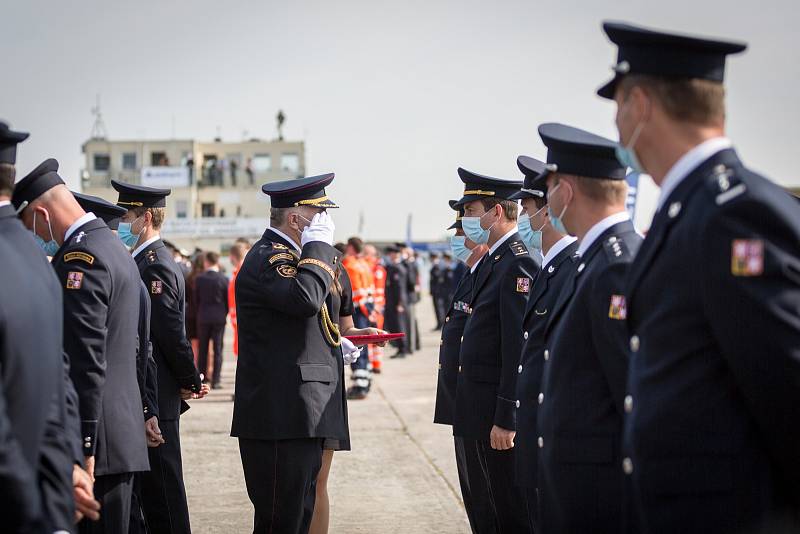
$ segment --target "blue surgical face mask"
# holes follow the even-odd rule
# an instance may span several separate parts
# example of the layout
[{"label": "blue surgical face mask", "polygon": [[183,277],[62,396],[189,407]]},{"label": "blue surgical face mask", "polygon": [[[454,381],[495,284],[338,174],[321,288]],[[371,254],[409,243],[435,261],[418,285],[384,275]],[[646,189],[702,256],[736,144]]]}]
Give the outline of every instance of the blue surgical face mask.
[{"label": "blue surgical face mask", "polygon": [[465,245],[466,240],[466,236],[451,236],[450,240],[450,244],[451,250],[455,258],[465,263],[471,255],[472,251]]},{"label": "blue surgical face mask", "polygon": [[142,232],[143,232],[144,228],[137,234],[132,234],[132,225],[138,218],[131,222],[120,222],[118,228],[118,236],[125,246],[131,248],[136,245]]},{"label": "blue surgical face mask", "polygon": [[[616,157],[620,163],[638,173],[644,173],[645,171],[641,165],[635,152],[635,144],[646,122],[640,121],[636,126],[628,144],[623,146],[621,142],[617,143],[615,150]],[[623,114],[627,112],[627,108],[623,113]]]},{"label": "blue surgical face mask", "polygon": [[483,244],[488,242],[491,228],[494,226],[494,222],[488,229],[484,230],[481,226],[480,222],[483,216],[484,216],[491,212],[487,212],[479,217],[462,217],[462,228],[467,238],[477,244]]},{"label": "blue surgical face mask", "polygon": [[34,212],[33,221],[33,229],[34,239],[46,255],[52,257],[57,253],[59,246],[53,235],[51,224],[48,218],[47,223],[51,239],[48,241],[44,241],[41,237],[36,234],[36,212]]},{"label": "blue surgical face mask", "polygon": [[550,206],[550,202],[549,200],[554,192],[560,187],[561,183],[558,183],[553,189],[549,191],[548,196],[548,213],[552,227],[558,232],[562,234],[569,234],[569,233],[563,223],[563,217],[569,205],[565,204],[562,210],[560,215],[555,215]]},{"label": "blue surgical face mask", "polygon": [[544,206],[532,215],[529,216],[525,215],[518,221],[518,230],[522,239],[528,247],[540,252],[542,249],[542,234],[543,224],[538,230],[534,230],[531,226],[531,218],[537,215],[548,207]]}]

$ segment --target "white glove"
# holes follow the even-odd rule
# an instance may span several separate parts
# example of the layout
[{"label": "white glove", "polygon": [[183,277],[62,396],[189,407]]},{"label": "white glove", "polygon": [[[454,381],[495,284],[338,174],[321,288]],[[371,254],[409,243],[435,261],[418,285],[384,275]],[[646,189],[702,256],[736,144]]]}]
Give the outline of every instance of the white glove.
[{"label": "white glove", "polygon": [[353,363],[358,359],[361,354],[361,349],[353,344],[350,340],[345,337],[341,337],[341,347],[343,356],[343,360],[345,365],[349,365]]},{"label": "white glove", "polygon": [[334,236],[335,225],[327,212],[321,212],[314,215],[309,226],[304,229],[301,236],[301,247],[310,242],[319,241],[332,245]]}]

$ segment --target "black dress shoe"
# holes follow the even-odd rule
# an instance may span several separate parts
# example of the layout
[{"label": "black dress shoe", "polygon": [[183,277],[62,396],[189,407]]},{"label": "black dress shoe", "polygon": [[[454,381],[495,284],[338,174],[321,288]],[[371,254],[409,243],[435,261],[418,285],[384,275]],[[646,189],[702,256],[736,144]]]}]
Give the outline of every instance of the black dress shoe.
[{"label": "black dress shoe", "polygon": [[395,359],[404,358],[407,356],[406,352],[400,351],[399,351],[393,355],[390,356],[390,359]]},{"label": "black dress shoe", "polygon": [[347,392],[347,400],[364,400],[367,396],[367,392],[366,388],[361,387],[357,386],[352,386]]}]

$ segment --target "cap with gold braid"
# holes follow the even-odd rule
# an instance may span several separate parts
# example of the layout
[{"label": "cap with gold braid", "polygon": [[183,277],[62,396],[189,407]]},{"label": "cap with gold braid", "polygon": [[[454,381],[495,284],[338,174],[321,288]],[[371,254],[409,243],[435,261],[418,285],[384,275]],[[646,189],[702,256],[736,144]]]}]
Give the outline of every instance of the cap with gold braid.
[{"label": "cap with gold braid", "polygon": [[271,205],[276,208],[286,208],[304,206],[319,208],[339,208],[326,194],[325,189],[334,179],[334,172],[322,175],[263,184],[262,191],[270,197]]},{"label": "cap with gold braid", "polygon": [[155,208],[166,207],[166,197],[171,194],[171,189],[161,189],[119,182],[115,180],[111,180],[111,185],[120,194],[116,205],[128,209],[133,209],[138,207],[149,208]]},{"label": "cap with gold braid", "polygon": [[509,180],[491,177],[478,174],[459,167],[458,172],[460,178],[465,185],[463,196],[458,202],[459,205],[463,205],[469,202],[483,198],[495,198],[499,200],[507,200],[522,187],[523,182],[516,180]]}]

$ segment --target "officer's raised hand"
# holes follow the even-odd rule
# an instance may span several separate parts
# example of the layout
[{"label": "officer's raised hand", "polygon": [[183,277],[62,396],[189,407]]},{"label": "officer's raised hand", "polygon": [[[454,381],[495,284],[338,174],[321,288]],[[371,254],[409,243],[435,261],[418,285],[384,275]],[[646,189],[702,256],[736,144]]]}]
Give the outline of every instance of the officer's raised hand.
[{"label": "officer's raised hand", "polygon": [[303,231],[301,237],[301,246],[305,246],[308,242],[319,241],[332,245],[334,237],[335,226],[331,217],[327,212],[319,212],[314,215],[311,220],[309,225]]}]

